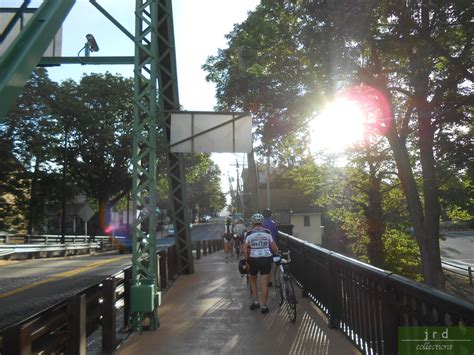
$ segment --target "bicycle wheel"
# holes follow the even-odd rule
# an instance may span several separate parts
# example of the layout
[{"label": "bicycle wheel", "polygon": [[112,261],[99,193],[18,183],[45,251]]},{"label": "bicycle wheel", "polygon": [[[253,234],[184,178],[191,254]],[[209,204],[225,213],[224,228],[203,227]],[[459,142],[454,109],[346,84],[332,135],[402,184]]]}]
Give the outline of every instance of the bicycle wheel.
[{"label": "bicycle wheel", "polygon": [[273,278],[274,282],[273,283],[276,295],[276,298],[279,306],[283,305],[283,292],[281,278],[282,278],[281,271],[279,267],[280,266],[276,266],[274,272]]},{"label": "bicycle wheel", "polygon": [[292,282],[290,277],[286,275],[284,282],[285,282],[285,294],[287,311],[289,316],[290,320],[294,323],[296,319],[296,307],[297,303],[295,294]]},{"label": "bicycle wheel", "polygon": [[239,257],[240,255],[240,245],[238,241],[235,241],[234,244],[236,256]]}]

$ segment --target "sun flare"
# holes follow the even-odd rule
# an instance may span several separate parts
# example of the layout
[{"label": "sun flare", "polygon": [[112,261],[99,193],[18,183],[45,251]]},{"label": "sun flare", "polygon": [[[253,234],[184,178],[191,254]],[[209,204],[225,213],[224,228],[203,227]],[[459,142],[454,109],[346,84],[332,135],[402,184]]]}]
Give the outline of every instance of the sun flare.
[{"label": "sun flare", "polygon": [[326,106],[322,113],[313,119],[310,124],[311,140],[311,150],[313,153],[321,150],[331,153],[341,153],[347,148],[363,140],[364,136],[364,115],[361,109],[355,102],[343,99],[339,99]]}]

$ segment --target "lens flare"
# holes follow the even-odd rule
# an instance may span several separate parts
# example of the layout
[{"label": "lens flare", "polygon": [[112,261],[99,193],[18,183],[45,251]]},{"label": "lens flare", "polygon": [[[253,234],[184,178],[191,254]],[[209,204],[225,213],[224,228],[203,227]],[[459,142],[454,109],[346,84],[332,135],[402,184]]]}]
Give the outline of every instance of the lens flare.
[{"label": "lens flare", "polygon": [[341,153],[346,149],[356,144],[365,143],[367,138],[371,135],[386,135],[393,122],[392,112],[390,99],[381,91],[373,87],[366,85],[359,85],[350,87],[340,92],[337,96],[336,100],[327,105],[323,112],[319,115],[310,123],[311,136],[311,149],[313,152],[320,151],[326,151],[330,153]]},{"label": "lens flare", "polygon": [[364,128],[365,118],[362,111],[356,103],[352,101],[343,98],[339,98],[327,106],[322,113],[313,120],[310,125],[312,140],[311,148],[313,152],[322,150],[332,153],[339,153],[343,151],[348,147],[363,140],[364,136]]}]

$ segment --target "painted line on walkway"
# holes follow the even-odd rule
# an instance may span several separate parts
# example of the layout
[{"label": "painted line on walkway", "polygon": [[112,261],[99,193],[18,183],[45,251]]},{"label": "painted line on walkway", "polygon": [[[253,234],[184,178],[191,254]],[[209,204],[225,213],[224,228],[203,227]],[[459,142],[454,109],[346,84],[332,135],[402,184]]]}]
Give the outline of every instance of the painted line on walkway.
[{"label": "painted line on walkway", "polygon": [[126,258],[131,258],[127,255],[123,255],[125,256],[121,256],[109,259],[103,260],[75,269],[60,273],[49,277],[43,280],[38,281],[18,288],[4,293],[0,294],[0,299],[1,299],[23,292],[27,290],[50,282],[59,280],[65,278],[74,276],[80,273],[86,272],[103,265]]}]

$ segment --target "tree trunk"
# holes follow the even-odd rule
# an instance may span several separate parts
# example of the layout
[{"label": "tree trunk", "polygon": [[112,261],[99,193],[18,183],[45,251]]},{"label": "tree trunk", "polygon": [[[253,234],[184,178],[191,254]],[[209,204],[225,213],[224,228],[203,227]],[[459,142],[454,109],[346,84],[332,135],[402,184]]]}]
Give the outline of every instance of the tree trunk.
[{"label": "tree trunk", "polygon": [[[443,290],[445,289],[444,276],[441,266],[438,235],[435,231],[437,227],[439,228],[439,222],[433,224],[426,219],[423,210],[419,193],[417,189],[416,183],[410,163],[408,151],[406,146],[402,140],[397,134],[393,126],[387,134],[389,143],[394,153],[400,179],[407,202],[410,218],[414,229],[414,233],[420,249],[422,264],[422,271],[425,283]],[[425,196],[425,205],[430,209],[431,207],[427,205],[428,202]],[[431,217],[433,213],[429,212]]]},{"label": "tree trunk", "polygon": [[36,161],[32,179],[31,183],[30,194],[29,212],[28,221],[28,227],[27,229],[29,235],[33,233],[34,226],[36,222],[37,197],[37,189],[39,169],[39,161],[37,157]]},{"label": "tree trunk", "polygon": [[419,123],[419,135],[420,158],[422,170],[423,182],[424,209],[425,213],[423,224],[424,233],[420,236],[423,240],[420,246],[423,258],[422,258],[425,277],[425,283],[432,285],[441,289],[445,289],[445,276],[442,269],[439,240],[439,223],[440,215],[439,192],[435,171],[435,161],[433,151],[434,131],[431,122],[431,114],[425,99],[417,101],[417,108]]},{"label": "tree trunk", "polygon": [[372,265],[382,268],[384,268],[385,254],[383,248],[383,243],[382,239],[384,230],[382,207],[382,201],[380,189],[381,185],[380,179],[375,176],[375,172],[371,171],[369,178],[368,207],[366,211],[367,229],[369,240],[367,250],[369,260]]}]

